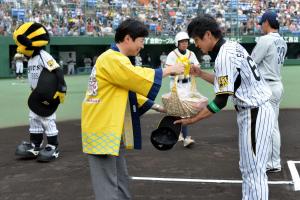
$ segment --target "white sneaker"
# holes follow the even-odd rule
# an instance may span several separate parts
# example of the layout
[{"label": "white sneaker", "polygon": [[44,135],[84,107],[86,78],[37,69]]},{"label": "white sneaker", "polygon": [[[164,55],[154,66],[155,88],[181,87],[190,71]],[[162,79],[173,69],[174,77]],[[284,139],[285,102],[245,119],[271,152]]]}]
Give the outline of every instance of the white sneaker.
[{"label": "white sneaker", "polygon": [[188,147],[196,142],[192,139],[191,140],[191,136],[187,136],[184,140],[183,143],[184,147]]},{"label": "white sneaker", "polygon": [[183,135],[181,131],[178,139],[179,143],[180,142],[184,141]]}]

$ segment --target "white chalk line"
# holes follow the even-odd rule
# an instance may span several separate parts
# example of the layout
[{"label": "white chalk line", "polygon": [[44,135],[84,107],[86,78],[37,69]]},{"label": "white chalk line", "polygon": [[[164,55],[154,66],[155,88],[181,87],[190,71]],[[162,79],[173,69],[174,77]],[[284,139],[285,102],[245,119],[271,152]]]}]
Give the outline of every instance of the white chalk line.
[{"label": "white chalk line", "polygon": [[295,191],[299,191],[300,189],[300,179],[299,174],[298,172],[295,164],[300,164],[300,161],[287,161],[288,166],[291,174],[294,185],[294,189]]},{"label": "white chalk line", "polygon": [[[131,177],[132,180],[150,181],[167,182],[179,182],[198,183],[207,183],[226,184],[241,184],[242,182],[242,180],[230,180],[212,179],[195,179],[177,178],[166,178],[148,177]],[[293,181],[268,181],[268,184],[275,185],[290,185],[294,184]]]},{"label": "white chalk line", "polygon": [[[148,177],[131,177],[132,180],[150,181],[167,182],[178,182],[197,183],[206,183],[225,184],[242,184],[242,180],[232,180],[212,179],[197,179],[177,178],[168,178]],[[292,177],[292,181],[268,181],[269,186],[270,185],[294,185],[294,190],[299,192],[300,188],[300,177],[296,167],[296,164],[300,164],[300,161],[287,161],[288,166]]]},{"label": "white chalk line", "polygon": [[28,84],[28,83],[24,81],[25,82],[12,82],[11,85],[23,85]]}]

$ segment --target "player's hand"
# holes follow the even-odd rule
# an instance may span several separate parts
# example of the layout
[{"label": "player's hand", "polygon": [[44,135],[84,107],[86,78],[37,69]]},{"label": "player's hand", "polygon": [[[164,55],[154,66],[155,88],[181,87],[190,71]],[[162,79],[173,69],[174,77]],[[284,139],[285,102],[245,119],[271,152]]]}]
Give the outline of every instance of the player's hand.
[{"label": "player's hand", "polygon": [[66,93],[57,91],[53,97],[53,99],[56,99],[58,96],[60,103],[64,103],[64,101]]},{"label": "player's hand", "polygon": [[195,124],[193,123],[197,122],[195,118],[182,118],[184,119],[177,120],[173,123],[176,124],[180,124],[184,125]]},{"label": "player's hand", "polygon": [[162,106],[158,104],[154,104],[152,107],[152,109],[158,112],[165,113],[166,113],[166,109]]},{"label": "player's hand", "polygon": [[201,77],[202,72],[202,68],[201,70],[200,66],[192,64],[190,70],[190,75],[197,76],[197,77]]}]

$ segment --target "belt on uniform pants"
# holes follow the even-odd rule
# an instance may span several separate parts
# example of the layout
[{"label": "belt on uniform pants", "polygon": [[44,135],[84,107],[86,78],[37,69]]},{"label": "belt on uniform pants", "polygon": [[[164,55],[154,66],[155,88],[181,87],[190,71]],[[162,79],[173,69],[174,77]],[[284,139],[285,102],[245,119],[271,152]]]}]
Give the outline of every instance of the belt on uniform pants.
[{"label": "belt on uniform pants", "polygon": [[269,82],[274,82],[276,80],[270,79],[264,79]]},{"label": "belt on uniform pants", "polygon": [[247,107],[234,105],[235,110],[238,112],[246,109],[251,109],[249,110],[260,108],[258,107]]},{"label": "belt on uniform pants", "polygon": [[[178,84],[180,81],[182,83],[186,83],[191,81],[191,79],[189,76],[188,78],[180,79],[177,80]],[[172,76],[169,78],[172,80],[176,79]]]},{"label": "belt on uniform pants", "polygon": [[179,84],[179,82],[183,83],[187,83],[190,82],[191,78],[186,78],[182,79],[178,79],[177,83],[178,82]]},{"label": "belt on uniform pants", "polygon": [[246,107],[234,105],[234,107],[237,112],[242,110],[246,109]]}]

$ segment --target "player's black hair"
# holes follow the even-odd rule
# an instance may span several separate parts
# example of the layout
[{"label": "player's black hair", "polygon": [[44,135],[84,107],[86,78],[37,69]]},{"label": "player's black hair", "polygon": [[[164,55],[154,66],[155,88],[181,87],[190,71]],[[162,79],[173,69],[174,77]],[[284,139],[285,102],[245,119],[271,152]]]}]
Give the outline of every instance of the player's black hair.
[{"label": "player's black hair", "polygon": [[115,35],[115,42],[118,43],[122,42],[124,39],[126,35],[128,35],[134,40],[139,37],[147,37],[149,33],[147,27],[141,22],[137,20],[129,18],[124,21],[117,27]]},{"label": "player's black hair", "polygon": [[202,40],[204,36],[207,31],[210,31],[215,38],[220,38],[222,37],[222,33],[217,22],[216,21],[213,17],[207,14],[193,18],[192,20],[188,26],[187,30],[189,37],[198,37]]},{"label": "player's black hair", "polygon": [[270,27],[274,29],[279,30],[280,26],[278,21],[275,21],[273,22],[269,20],[267,20],[269,23]]}]

